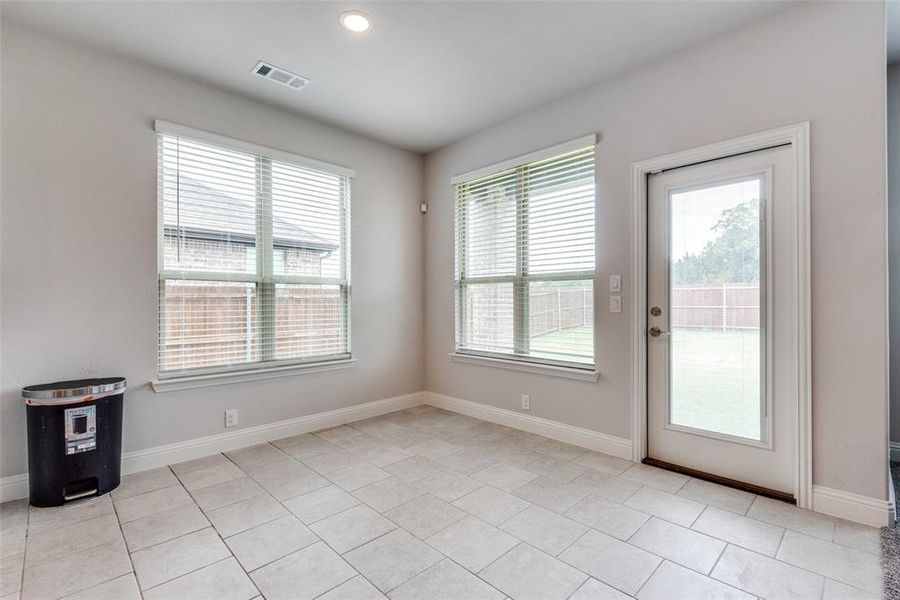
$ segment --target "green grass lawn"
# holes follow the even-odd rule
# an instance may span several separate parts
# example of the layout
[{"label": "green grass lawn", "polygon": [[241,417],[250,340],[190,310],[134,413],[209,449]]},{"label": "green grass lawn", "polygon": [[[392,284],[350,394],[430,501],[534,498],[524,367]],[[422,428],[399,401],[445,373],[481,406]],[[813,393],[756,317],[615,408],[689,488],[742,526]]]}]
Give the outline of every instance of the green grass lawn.
[{"label": "green grass lawn", "polygon": [[[672,422],[680,425],[759,440],[760,420],[759,332],[755,330],[736,330],[732,331],[677,329],[671,333],[672,367]],[[592,353],[593,340],[591,327],[577,327],[534,337],[530,341],[532,353],[539,356],[568,360],[573,360],[558,353],[563,349],[582,355],[588,360]]]},{"label": "green grass lawn", "polygon": [[[572,353],[582,357],[585,362],[590,362],[593,355],[593,330],[591,326],[569,328],[533,337],[530,341],[530,348],[533,355],[545,358],[573,361]],[[559,354],[564,350],[566,354]]]},{"label": "green grass lawn", "polygon": [[680,329],[671,333],[672,369],[672,422],[681,425],[759,440],[760,430],[760,374],[759,370],[760,342],[758,330],[739,330],[729,331]]}]

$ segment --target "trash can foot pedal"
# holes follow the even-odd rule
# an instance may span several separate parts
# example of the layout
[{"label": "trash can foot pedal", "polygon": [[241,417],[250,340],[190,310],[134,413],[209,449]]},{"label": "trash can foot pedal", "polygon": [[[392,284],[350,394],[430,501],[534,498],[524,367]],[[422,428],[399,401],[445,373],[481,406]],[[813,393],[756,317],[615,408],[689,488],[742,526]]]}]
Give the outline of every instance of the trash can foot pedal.
[{"label": "trash can foot pedal", "polygon": [[95,487],[94,489],[86,490],[65,495],[64,498],[66,502],[83,498],[95,495],[97,493],[97,489]]},{"label": "trash can foot pedal", "polygon": [[95,495],[97,494],[99,487],[97,478],[90,477],[66,484],[63,491],[64,502],[67,502]]}]

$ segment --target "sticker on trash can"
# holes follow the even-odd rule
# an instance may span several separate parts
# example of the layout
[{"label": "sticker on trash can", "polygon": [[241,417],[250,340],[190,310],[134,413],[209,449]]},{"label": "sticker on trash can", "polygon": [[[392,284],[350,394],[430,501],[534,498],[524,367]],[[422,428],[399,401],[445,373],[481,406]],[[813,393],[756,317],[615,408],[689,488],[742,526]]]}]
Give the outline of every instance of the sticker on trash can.
[{"label": "sticker on trash can", "polygon": [[90,451],[96,449],[96,415],[95,406],[88,406],[68,409],[65,410],[65,428],[66,454],[70,455]]}]

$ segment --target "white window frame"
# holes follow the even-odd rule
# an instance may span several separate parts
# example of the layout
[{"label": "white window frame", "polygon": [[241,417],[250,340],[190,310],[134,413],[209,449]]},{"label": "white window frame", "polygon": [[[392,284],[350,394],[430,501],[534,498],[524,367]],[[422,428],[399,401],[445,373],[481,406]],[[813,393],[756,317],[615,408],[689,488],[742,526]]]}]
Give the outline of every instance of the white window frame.
[{"label": "white window frame", "polygon": [[[596,259],[594,268],[586,271],[531,276],[526,273],[527,253],[523,230],[517,226],[516,261],[516,271],[515,275],[467,277],[465,271],[465,223],[454,231],[455,247],[454,258],[456,262],[454,289],[455,296],[454,351],[449,354],[454,362],[523,371],[586,381],[598,381],[599,373],[596,369],[596,322],[593,323],[594,341],[593,361],[589,363],[580,363],[526,356],[528,348],[528,317],[522,288],[532,281],[550,281],[591,280],[593,284],[594,305],[597,296]],[[461,344],[464,301],[464,287],[480,283],[512,283],[514,308],[514,354],[489,352],[463,348]],[[529,164],[596,145],[598,139],[596,133],[585,136],[452,177],[451,184],[454,188],[454,203],[459,202],[455,188],[470,181],[515,168],[517,175],[517,199],[526,197],[519,188],[524,179],[523,175]],[[516,202],[517,223],[522,223],[521,214],[525,207],[522,202]]]},{"label": "white window frame", "polygon": [[[150,382],[155,392],[168,391],[279,377],[305,372],[319,372],[355,366],[356,362],[352,355],[350,257],[350,191],[346,192],[347,203],[344,208],[341,248],[343,254],[340,277],[280,276],[276,279],[273,272],[272,221],[272,190],[258,189],[256,196],[257,223],[256,240],[256,272],[247,275],[185,271],[167,272],[164,267],[164,224],[162,199],[158,200],[158,283],[160,287],[158,313],[157,380]],[[167,280],[197,280],[222,281],[226,276],[229,281],[255,283],[257,291],[258,313],[261,318],[257,328],[259,341],[271,337],[271,343],[259,342],[260,351],[274,352],[274,311],[262,308],[274,303],[275,287],[278,283],[329,285],[339,286],[346,299],[343,316],[348,350],[338,355],[282,360],[275,360],[270,356],[263,355],[255,362],[221,366],[200,367],[186,371],[159,371],[159,358],[163,346],[161,318],[164,313],[164,295],[161,291]],[[157,134],[181,137],[255,155],[257,173],[270,170],[272,161],[284,162],[352,179],[355,173],[352,169],[296,155],[291,153],[164,121],[157,120],[154,127]],[[258,181],[270,181],[272,178],[261,177]]]}]

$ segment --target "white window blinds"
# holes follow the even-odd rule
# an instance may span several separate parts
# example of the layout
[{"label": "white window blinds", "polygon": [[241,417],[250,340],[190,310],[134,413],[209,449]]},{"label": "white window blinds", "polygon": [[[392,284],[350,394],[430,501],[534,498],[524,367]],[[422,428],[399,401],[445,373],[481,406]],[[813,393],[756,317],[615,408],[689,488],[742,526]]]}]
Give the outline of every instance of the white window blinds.
[{"label": "white window blinds", "polygon": [[456,352],[585,368],[594,367],[593,309],[595,265],[594,217],[595,213],[594,144],[557,155],[512,166],[455,183],[456,209]]},{"label": "white window blinds", "polygon": [[271,153],[220,144],[164,132],[158,135],[159,263],[159,376],[216,372],[348,358],[350,354],[349,311],[349,224],[350,176],[340,172],[333,173],[286,160],[276,150]]}]

